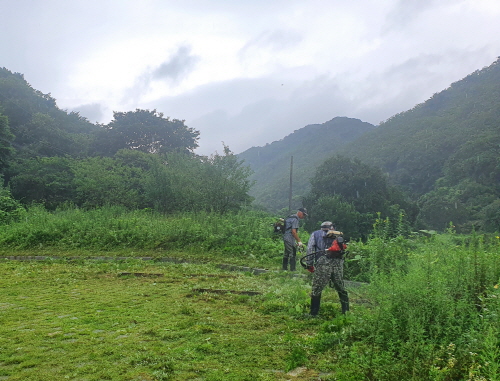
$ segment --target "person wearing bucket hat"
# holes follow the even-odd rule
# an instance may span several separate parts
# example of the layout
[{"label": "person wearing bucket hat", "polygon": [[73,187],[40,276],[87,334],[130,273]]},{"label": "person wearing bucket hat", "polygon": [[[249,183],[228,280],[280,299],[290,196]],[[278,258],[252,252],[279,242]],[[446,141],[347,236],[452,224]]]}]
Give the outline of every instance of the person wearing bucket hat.
[{"label": "person wearing bucket hat", "polygon": [[288,270],[288,265],[290,265],[290,271],[296,271],[296,257],[297,247],[303,247],[303,243],[298,235],[299,224],[299,220],[305,218],[307,215],[307,210],[304,208],[299,208],[296,214],[291,215],[285,219],[283,239],[284,243],[284,251],[282,267],[283,270]]}]

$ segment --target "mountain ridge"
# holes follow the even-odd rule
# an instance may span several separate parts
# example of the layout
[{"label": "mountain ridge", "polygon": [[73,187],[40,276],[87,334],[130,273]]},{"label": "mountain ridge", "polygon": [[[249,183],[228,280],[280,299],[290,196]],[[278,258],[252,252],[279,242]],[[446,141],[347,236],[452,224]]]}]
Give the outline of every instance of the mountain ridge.
[{"label": "mountain ridge", "polygon": [[[341,146],[370,130],[376,128],[373,124],[353,118],[343,117],[336,117],[328,121],[320,124],[311,124],[296,130],[282,139],[268,144],[262,147],[252,147],[237,155],[241,159],[255,172],[250,178],[257,181],[250,193],[263,206],[271,210],[277,211],[287,206],[291,157],[293,157],[294,194],[302,194],[309,189],[308,180],[318,165],[341,148]],[[293,207],[300,207],[300,199],[295,198]],[[282,196],[286,193],[286,197]]]}]

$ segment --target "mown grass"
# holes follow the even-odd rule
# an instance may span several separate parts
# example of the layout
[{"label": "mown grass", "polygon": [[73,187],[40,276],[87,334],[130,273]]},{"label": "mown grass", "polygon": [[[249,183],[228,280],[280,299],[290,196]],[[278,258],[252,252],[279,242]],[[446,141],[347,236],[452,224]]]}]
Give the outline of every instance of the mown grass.
[{"label": "mown grass", "polygon": [[[0,265],[2,276],[0,283],[2,298],[0,305],[0,379],[14,380],[282,380],[292,364],[289,355],[293,346],[290,337],[315,334],[316,322],[304,324],[301,316],[307,304],[308,283],[302,279],[273,274],[254,276],[248,273],[224,272],[210,265],[145,263],[141,261],[109,262],[83,261],[79,263],[2,261]],[[231,290],[236,292],[224,294],[192,291],[200,288]],[[123,272],[144,273],[151,276],[119,276]],[[239,291],[256,291],[263,294],[252,296],[235,293]],[[302,364],[306,358],[300,358],[298,363]],[[336,301],[332,293],[330,302]]]}]

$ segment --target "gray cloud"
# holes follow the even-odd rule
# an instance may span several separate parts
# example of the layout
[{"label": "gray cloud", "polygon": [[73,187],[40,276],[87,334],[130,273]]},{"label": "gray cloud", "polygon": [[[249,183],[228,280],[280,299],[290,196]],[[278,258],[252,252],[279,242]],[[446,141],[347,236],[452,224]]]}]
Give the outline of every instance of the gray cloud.
[{"label": "gray cloud", "polygon": [[[392,10],[387,14],[383,30],[388,31],[394,28],[399,28],[404,27],[420,16],[425,11],[434,7],[438,4],[438,0],[398,0]],[[455,0],[440,0],[441,4],[451,1],[458,2]]]},{"label": "gray cloud", "polygon": [[[179,2],[116,0],[50,0],[0,0],[3,20],[0,36],[0,65],[24,74],[26,79],[35,89],[52,94],[62,107],[78,111],[90,120],[110,118],[110,110],[156,109],[173,118],[184,119],[189,126],[200,130],[200,153],[206,154],[222,148],[222,140],[235,152],[277,140],[308,124],[322,123],[336,116],[348,116],[376,124],[399,112],[409,109],[474,71],[492,63],[498,55],[500,26],[497,20],[500,13],[496,0],[390,0],[382,5],[372,1],[314,0],[307,2],[296,0],[260,0],[239,2],[224,0],[186,0]],[[201,59],[192,50],[203,55],[203,63],[215,62],[216,68],[206,72],[215,72],[223,66],[216,58],[227,56],[230,80],[206,83],[176,96],[160,96],[154,101],[150,98],[158,89],[176,90],[198,67]],[[162,61],[155,61],[154,53],[130,65],[131,48],[139,43],[147,49],[175,49]],[[203,51],[212,44],[214,48],[213,55]]]},{"label": "gray cloud", "polygon": [[303,37],[298,33],[294,31],[288,30],[272,30],[270,31],[266,31],[260,34],[256,37],[247,42],[241,50],[239,55],[244,55],[247,51],[255,49],[260,49],[265,48],[273,50],[281,50],[290,48],[295,46],[302,41]]},{"label": "gray cloud", "polygon": [[161,80],[166,80],[172,83],[177,84],[183,79],[195,68],[196,64],[201,58],[191,54],[191,48],[187,46],[180,46],[175,54],[167,61],[163,63],[151,73],[152,79]]},{"label": "gray cloud", "polygon": [[[431,97],[433,93],[441,91],[483,65],[487,49],[477,51],[451,51],[441,55],[429,54],[418,55],[388,67],[378,72],[374,71],[361,74],[355,72],[341,73],[334,77],[321,76],[305,81],[287,81],[283,87],[280,80],[270,77],[255,79],[225,81],[204,86],[178,97],[165,97],[149,105],[160,110],[173,117],[186,120],[187,125],[200,131],[200,146],[197,153],[208,154],[222,147],[222,140],[235,152],[239,153],[253,146],[261,146],[279,139],[308,124],[322,123],[337,116],[346,116],[377,124],[395,114],[409,109]],[[448,71],[444,73],[442,67],[449,67]],[[457,67],[453,62],[462,62]]]},{"label": "gray cloud", "polygon": [[[484,58],[492,54],[487,46],[483,48],[469,51],[465,50],[453,50],[447,51],[442,54],[421,54],[385,68],[381,71],[370,73],[369,78],[360,78],[359,82],[363,90],[354,100],[357,105],[355,117],[363,118],[370,123],[377,124],[395,114],[412,108],[428,99],[434,94],[446,89],[454,82],[458,81],[479,68],[492,63],[494,61],[489,62]],[[460,65],[455,64],[460,61]],[[443,71],[446,66],[447,70]]]},{"label": "gray cloud", "polygon": [[123,103],[133,104],[138,103],[142,96],[149,91],[152,81],[159,81],[163,80],[168,82],[172,86],[177,85],[191,73],[200,59],[200,57],[190,54],[191,50],[190,46],[180,46],[174,54],[167,60],[154,69],[149,68],[143,73],[135,79],[134,85],[130,88],[126,90],[122,99]]},{"label": "gray cloud", "polygon": [[[295,130],[312,123],[322,123],[336,116],[347,116],[356,109],[342,93],[335,81],[329,81],[325,78],[319,77],[314,80],[301,83],[287,82],[287,86],[282,86],[281,82],[270,78],[263,78],[252,80],[241,80],[227,81],[206,86],[181,97],[170,97],[154,102],[154,107],[162,110],[169,116],[186,120],[187,125],[200,131],[200,146],[198,153],[209,154],[217,147],[222,148],[221,141],[225,142],[234,152],[238,153],[254,145],[263,145],[282,138]],[[170,110],[175,110],[176,115],[169,115]]]}]

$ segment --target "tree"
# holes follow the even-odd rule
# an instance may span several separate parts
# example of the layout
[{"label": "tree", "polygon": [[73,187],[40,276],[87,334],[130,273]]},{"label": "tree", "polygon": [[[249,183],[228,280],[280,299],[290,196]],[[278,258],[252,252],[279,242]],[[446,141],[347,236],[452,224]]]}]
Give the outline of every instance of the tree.
[{"label": "tree", "polygon": [[114,112],[114,119],[106,126],[104,126],[105,130],[99,133],[99,146],[97,149],[101,154],[111,155],[123,148],[127,148],[137,150],[148,153],[165,153],[177,150],[183,152],[191,152],[198,147],[198,140],[199,132],[186,126],[183,121],[176,119],[164,118],[161,112],[137,109],[133,112]]},{"label": "tree", "polygon": [[119,157],[109,158],[92,157],[74,162],[72,167],[75,178],[73,179],[76,195],[76,204],[88,208],[98,207],[106,205],[119,205],[124,206],[130,209],[143,208],[146,206],[144,199],[144,189],[145,171],[138,167],[124,163]]},{"label": "tree", "polygon": [[[366,237],[370,232],[371,226],[379,213],[382,218],[387,218],[394,224],[400,224],[400,215],[404,215],[407,221],[413,222],[417,212],[415,204],[407,199],[404,193],[397,188],[389,184],[387,178],[380,169],[367,165],[356,159],[352,159],[337,155],[327,160],[317,168],[315,175],[311,178],[311,191],[304,199],[304,205],[311,211],[309,221],[305,223],[308,230],[316,230],[321,218],[332,220],[339,226],[354,228],[355,232],[348,232],[357,237]],[[393,231],[400,231],[400,227],[394,226]],[[356,227],[352,226],[353,219],[356,223]],[[329,215],[324,214],[324,210],[329,213]],[[337,210],[333,204],[337,203]]]},{"label": "tree", "polygon": [[322,196],[332,196],[337,195],[342,196],[343,200],[354,204],[357,210],[362,213],[371,212],[376,213],[385,209],[389,200],[389,186],[387,181],[380,169],[367,165],[356,159],[351,159],[337,155],[327,160],[317,168],[315,175],[311,180],[311,194],[318,198]]},{"label": "tree", "polygon": [[73,181],[74,175],[73,171],[71,167],[74,159],[66,157],[49,157],[47,158],[38,158],[24,159],[12,164],[12,172],[14,173],[9,183],[13,197],[25,204],[38,203],[43,203],[47,208],[52,210],[62,203],[69,201],[74,201],[75,194]]},{"label": "tree", "polygon": [[459,189],[455,188],[440,187],[419,198],[419,207],[420,209],[418,217],[419,223],[425,228],[429,229],[444,230],[452,223],[456,225],[462,224],[467,221],[470,214],[470,211],[461,199],[461,193]]},{"label": "tree", "polygon": [[228,146],[224,145],[224,155],[215,154],[203,159],[203,185],[205,185],[207,207],[217,212],[222,213],[238,210],[242,205],[249,204],[252,199],[248,194],[252,183],[249,178],[252,173],[251,169],[243,164],[243,160],[239,160],[238,157],[231,152]]},{"label": "tree", "polygon": [[147,175],[145,186],[146,197],[149,203],[153,204],[156,209],[163,212],[194,211],[204,210],[210,212],[224,213],[238,210],[243,206],[249,204],[252,198],[247,194],[252,184],[249,178],[251,170],[247,167],[225,146],[223,155],[216,154],[209,157],[204,156],[200,157],[174,152],[162,156],[158,156]]},{"label": "tree", "polygon": [[306,219],[305,228],[309,231],[317,230],[322,222],[334,219],[335,228],[345,233],[347,239],[354,239],[367,238],[367,232],[369,232],[374,220],[374,215],[369,213],[361,213],[357,211],[353,204],[345,201],[339,194],[334,196],[324,196],[318,199],[314,202],[304,201],[308,205],[313,205],[308,208],[310,218]]},{"label": "tree", "polygon": [[0,112],[8,118],[10,131],[16,137],[11,141],[16,150],[15,156],[19,155],[24,157],[45,156],[59,156],[70,155],[74,157],[88,153],[89,144],[92,137],[91,132],[98,128],[75,112],[68,113],[58,108],[55,99],[49,94],[44,94],[32,88],[24,79],[23,74],[13,73],[4,68],[0,68]]},{"label": "tree", "polygon": [[484,215],[483,220],[483,229],[488,232],[496,232],[496,233],[500,232],[500,199],[497,199],[483,209],[482,214]]},{"label": "tree", "polygon": [[0,185],[0,224],[7,224],[13,221],[17,221],[22,215],[25,211],[21,204],[16,200],[12,196],[9,190]]},{"label": "tree", "polygon": [[11,144],[12,140],[14,139],[14,135],[10,131],[8,122],[8,118],[5,116],[0,114],[0,175],[3,171],[3,168],[7,167],[7,162],[13,151]]},{"label": "tree", "polygon": [[87,154],[91,138],[90,134],[76,133],[72,133],[68,132],[64,121],[46,114],[39,113],[35,113],[27,123],[18,126],[16,130],[16,137],[14,142],[19,149],[19,156],[27,157],[40,156],[50,157],[51,156],[65,156],[67,155],[75,157]]}]

